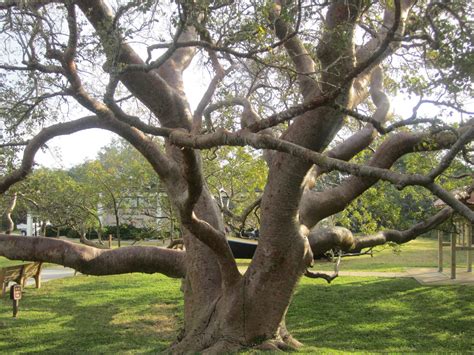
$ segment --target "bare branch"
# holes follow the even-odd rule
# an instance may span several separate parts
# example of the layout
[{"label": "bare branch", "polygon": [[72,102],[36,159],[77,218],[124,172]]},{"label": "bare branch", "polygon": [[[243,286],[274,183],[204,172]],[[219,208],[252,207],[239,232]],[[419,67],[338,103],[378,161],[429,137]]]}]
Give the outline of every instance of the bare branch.
[{"label": "bare branch", "polygon": [[[8,0],[6,1],[0,2],[0,10],[5,10],[14,7],[18,7],[25,6],[25,1],[23,0]],[[63,1],[55,0],[29,0],[28,2],[28,6],[34,8],[39,8],[39,7],[47,5],[51,3],[60,3]]]},{"label": "bare branch", "polygon": [[331,283],[334,279],[338,277],[339,273],[339,268],[341,261],[342,255],[342,251],[338,251],[338,256],[334,266],[334,271],[332,275],[327,274],[318,272],[313,272],[308,269],[305,270],[304,276],[311,278],[321,278],[327,281],[327,283]]},{"label": "bare branch", "polygon": [[355,236],[348,229],[341,227],[335,227],[326,229],[316,228],[312,230],[308,237],[312,250],[317,251],[315,257],[325,255],[323,254],[332,249],[339,249],[345,252],[349,252],[352,250],[358,250],[385,244],[388,242],[393,242],[398,244],[402,244],[410,241],[434,228],[448,219],[452,215],[453,211],[451,208],[447,207],[424,221],[418,223],[405,231],[389,230],[379,232],[373,235],[363,236]]},{"label": "bare branch", "polygon": [[334,279],[338,277],[338,273],[334,273],[331,275],[324,273],[318,272],[314,272],[307,269],[305,270],[304,276],[315,279],[321,278],[327,281],[327,283],[331,283]]},{"label": "bare branch", "polygon": [[447,169],[456,156],[463,148],[469,142],[473,140],[474,125],[467,130],[459,136],[458,140],[453,145],[446,155],[443,158],[440,163],[436,168],[429,172],[428,176],[433,180]]},{"label": "bare branch", "polygon": [[210,83],[207,89],[197,107],[193,115],[193,132],[199,132],[202,127],[202,117],[204,113],[206,108],[211,101],[215,91],[220,82],[224,79],[224,77],[228,74],[233,70],[233,66],[232,66],[226,70],[224,70],[221,68],[217,70],[216,74]]},{"label": "bare branch", "polygon": [[[328,216],[342,211],[349,203],[378,181],[377,177],[367,178],[354,176],[349,178],[340,185],[334,188],[326,190],[322,192],[306,191],[301,201],[300,210],[300,218],[303,224],[311,228],[319,221]],[[450,132],[445,132],[433,135],[427,134],[416,134],[400,133],[389,138],[380,146],[367,164],[370,166],[376,166],[388,169],[403,155],[417,151],[428,150],[435,150],[448,148],[457,141],[457,134]],[[433,189],[437,190],[437,187],[427,187],[434,193]],[[452,201],[448,193],[447,197]],[[464,128],[465,132],[470,130]],[[459,208],[465,209],[456,204]],[[456,202],[451,202],[451,206]],[[444,194],[444,191],[438,192]]]},{"label": "bare branch", "polygon": [[15,183],[24,179],[31,170],[36,152],[48,141],[53,138],[62,135],[67,135],[89,128],[103,128],[103,123],[95,116],[88,116],[86,117],[69,122],[57,124],[44,129],[28,142],[23,154],[23,159],[20,167],[9,174],[0,179],[0,193],[4,193],[6,191]]},{"label": "bare branch", "polygon": [[387,230],[373,235],[356,237],[354,241],[354,245],[353,249],[359,250],[363,248],[372,247],[378,245],[382,245],[388,242],[393,242],[397,244],[401,244],[406,243],[414,239],[418,236],[427,232],[445,221],[453,214],[453,210],[448,207],[442,210],[433,216],[424,221],[418,223],[408,229],[403,231]]},{"label": "bare branch", "polygon": [[28,145],[29,141],[21,141],[23,142],[18,142],[4,143],[0,144],[0,148],[15,147],[20,147]]},{"label": "bare branch", "polygon": [[430,183],[429,179],[420,175],[412,175],[408,176],[384,169],[351,163],[328,157],[321,153],[318,153],[293,143],[275,138],[265,135],[260,135],[246,131],[242,131],[235,133],[219,130],[214,133],[199,136],[195,136],[181,131],[174,131],[170,134],[169,138],[172,143],[179,146],[190,147],[197,149],[206,149],[218,146],[228,145],[231,146],[251,146],[257,149],[270,149],[287,153],[323,167],[329,170],[336,170],[343,171],[356,176],[377,177],[391,182],[399,186],[405,186],[413,184],[426,185]]},{"label": "bare branch", "polygon": [[9,71],[39,71],[43,73],[51,73],[64,74],[64,70],[59,66],[53,65],[45,65],[35,62],[24,62],[25,66],[15,66],[4,64],[0,64],[0,69],[6,70]]}]

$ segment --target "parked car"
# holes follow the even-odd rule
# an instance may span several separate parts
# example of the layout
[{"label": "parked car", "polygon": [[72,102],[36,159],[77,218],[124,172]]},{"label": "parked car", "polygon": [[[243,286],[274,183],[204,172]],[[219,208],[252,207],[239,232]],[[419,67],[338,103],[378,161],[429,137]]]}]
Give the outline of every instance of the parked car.
[{"label": "parked car", "polygon": [[23,223],[19,223],[21,224],[17,224],[16,228],[20,231],[23,236],[26,236],[27,234],[27,224]]}]

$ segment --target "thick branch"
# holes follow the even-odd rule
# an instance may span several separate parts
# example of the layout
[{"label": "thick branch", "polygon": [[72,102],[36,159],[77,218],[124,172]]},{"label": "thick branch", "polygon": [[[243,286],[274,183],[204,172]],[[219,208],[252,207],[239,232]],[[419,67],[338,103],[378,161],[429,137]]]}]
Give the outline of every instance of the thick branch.
[{"label": "thick branch", "polygon": [[[178,127],[191,129],[191,115],[186,104],[181,96],[181,93],[173,88],[155,71],[148,72],[127,72],[120,75],[120,79],[129,90],[142,102],[150,109],[165,127],[176,128]],[[123,64],[128,65],[134,64],[143,65],[143,61],[133,49],[127,44],[123,43],[119,35],[113,27],[113,21],[114,17],[111,10],[102,1],[80,0],[78,5],[94,27],[104,46],[108,61],[117,65]]]},{"label": "thick branch", "polygon": [[378,245],[382,245],[388,242],[393,242],[398,244],[402,244],[410,241],[434,228],[449,218],[453,212],[452,208],[447,207],[428,219],[419,223],[408,229],[403,231],[391,230],[382,231],[372,235],[356,237],[348,229],[341,227],[335,227],[327,229],[315,229],[309,234],[308,239],[315,256],[322,256],[326,252],[332,249],[339,249],[346,252],[353,250],[359,250],[363,248],[373,247]]},{"label": "thick branch", "polygon": [[109,250],[99,249],[62,240],[49,238],[0,235],[0,255],[15,260],[50,262],[73,268],[85,274],[96,275],[110,275],[134,272],[153,273],[162,273],[171,277],[184,277],[186,271],[185,266],[185,252],[150,246],[133,246]]},{"label": "thick branch", "polygon": [[[339,212],[346,208],[348,204],[377,182],[379,178],[375,176],[370,177],[361,175],[351,177],[337,187],[322,192],[306,191],[301,202],[300,209],[300,221],[309,228],[313,227],[317,222],[328,216]],[[403,132],[389,138],[378,148],[376,152],[367,164],[370,166],[388,169],[403,155],[417,151],[446,149],[453,145],[457,140],[456,134],[451,132],[447,132],[431,135],[427,133],[423,134],[411,134]],[[438,195],[445,194],[444,190],[436,192],[438,187],[428,186],[429,190]],[[460,132],[470,132],[470,126],[460,129]],[[444,195],[447,200],[449,196]],[[457,207],[464,209],[457,204]],[[453,206],[454,202],[449,205]]]},{"label": "thick branch", "polygon": [[[275,18],[274,22],[275,32],[280,40],[284,41],[284,46],[295,67],[302,95],[304,99],[311,99],[319,90],[316,80],[312,79],[311,74],[315,74],[316,66],[314,61],[297,35],[297,31],[294,31],[289,25],[281,16],[281,6],[284,6],[281,1],[275,1],[275,5],[273,10]],[[294,33],[291,38],[287,38],[290,33]],[[301,16],[301,8],[298,9],[299,16]]]},{"label": "thick branch", "polygon": [[95,116],[88,116],[86,117],[65,123],[61,123],[45,128],[32,139],[28,143],[24,151],[21,166],[7,175],[0,179],[0,193],[4,193],[6,191],[15,183],[25,178],[30,171],[34,162],[34,157],[37,151],[48,141],[53,138],[58,136],[71,134],[89,128],[103,128],[103,123]]}]

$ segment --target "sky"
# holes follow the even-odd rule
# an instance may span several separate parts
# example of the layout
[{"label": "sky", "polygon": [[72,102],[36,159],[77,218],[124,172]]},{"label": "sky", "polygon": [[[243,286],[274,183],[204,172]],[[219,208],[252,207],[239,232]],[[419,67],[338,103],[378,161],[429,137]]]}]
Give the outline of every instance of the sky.
[{"label": "sky", "polygon": [[87,160],[91,160],[95,158],[100,149],[110,143],[114,136],[113,134],[104,130],[96,129],[90,129],[67,136],[57,137],[48,142],[47,146],[44,150],[40,150],[36,155],[35,162],[40,165],[51,168],[64,168],[66,169],[79,164]]}]

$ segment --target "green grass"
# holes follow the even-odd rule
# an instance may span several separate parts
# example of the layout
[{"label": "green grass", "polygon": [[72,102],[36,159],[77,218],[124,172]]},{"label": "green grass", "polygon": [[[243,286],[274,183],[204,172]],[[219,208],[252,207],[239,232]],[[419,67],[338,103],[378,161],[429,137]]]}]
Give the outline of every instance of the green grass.
[{"label": "green grass", "polygon": [[303,279],[299,286],[287,316],[288,326],[293,335],[306,345],[301,352],[310,353],[329,351],[354,352],[465,352],[474,351],[474,305],[472,301],[474,294],[474,288],[465,286],[433,287],[421,286],[411,279],[358,278],[342,277],[329,286],[315,280]]},{"label": "green grass", "polygon": [[[397,272],[406,270],[408,268],[436,268],[438,265],[438,241],[434,239],[421,238],[399,246],[399,252],[388,246],[382,246],[374,248],[373,258],[369,255],[343,258],[340,266],[340,270],[345,271],[384,271]],[[466,261],[466,251],[457,251],[457,267],[463,268],[467,266]],[[443,247],[443,264],[445,268],[450,268],[450,252],[449,247]],[[332,264],[324,261],[317,261],[314,269],[328,270],[334,267]]]},{"label": "green grass", "polygon": [[59,354],[73,353],[154,352],[164,350],[175,338],[177,330],[182,322],[182,298],[179,290],[180,281],[157,275],[129,275],[102,277],[91,277],[81,276],[44,283],[40,290],[28,286],[20,303],[20,312],[17,320],[11,317],[11,301],[5,297],[1,302],[0,323],[0,353],[14,352],[21,353],[41,352]]},{"label": "green grass", "polygon": [[[293,335],[305,344],[302,353],[331,352],[467,352],[473,350],[474,320],[473,287],[460,286],[425,287],[410,279],[395,279],[340,277],[330,286],[319,280],[303,279],[297,290],[287,317],[288,326]],[[175,338],[177,331],[182,325],[182,302],[179,280],[172,280],[160,275],[133,274],[124,276],[94,277],[81,276],[45,283],[42,289],[26,288],[18,319],[11,318],[11,303],[6,297],[1,301],[0,322],[0,353],[48,353],[55,354],[78,353],[154,353],[163,351]]]},{"label": "green grass", "polygon": [[[428,352],[448,352],[465,353],[474,351],[474,286],[421,286],[411,279],[339,277],[328,286],[324,281],[303,278],[297,290],[287,316],[287,324],[293,335],[305,344],[302,353],[393,352],[397,353]],[[89,277],[83,276],[47,282],[38,290],[28,286],[20,305],[19,319],[11,318],[11,301],[6,297],[0,301],[0,353],[48,353],[55,354],[78,353],[154,353],[164,351],[173,341],[182,323],[182,297],[179,280],[172,280],[160,275],[129,274],[109,277]],[[421,239],[404,246],[401,254],[394,254],[390,248],[374,254],[374,257],[344,258],[341,270],[401,271],[406,267],[435,267],[437,262],[437,245],[435,240]],[[331,268],[330,263],[316,265],[317,269]],[[240,268],[249,264],[247,260],[238,260]],[[9,262],[0,257],[0,266]]]}]

